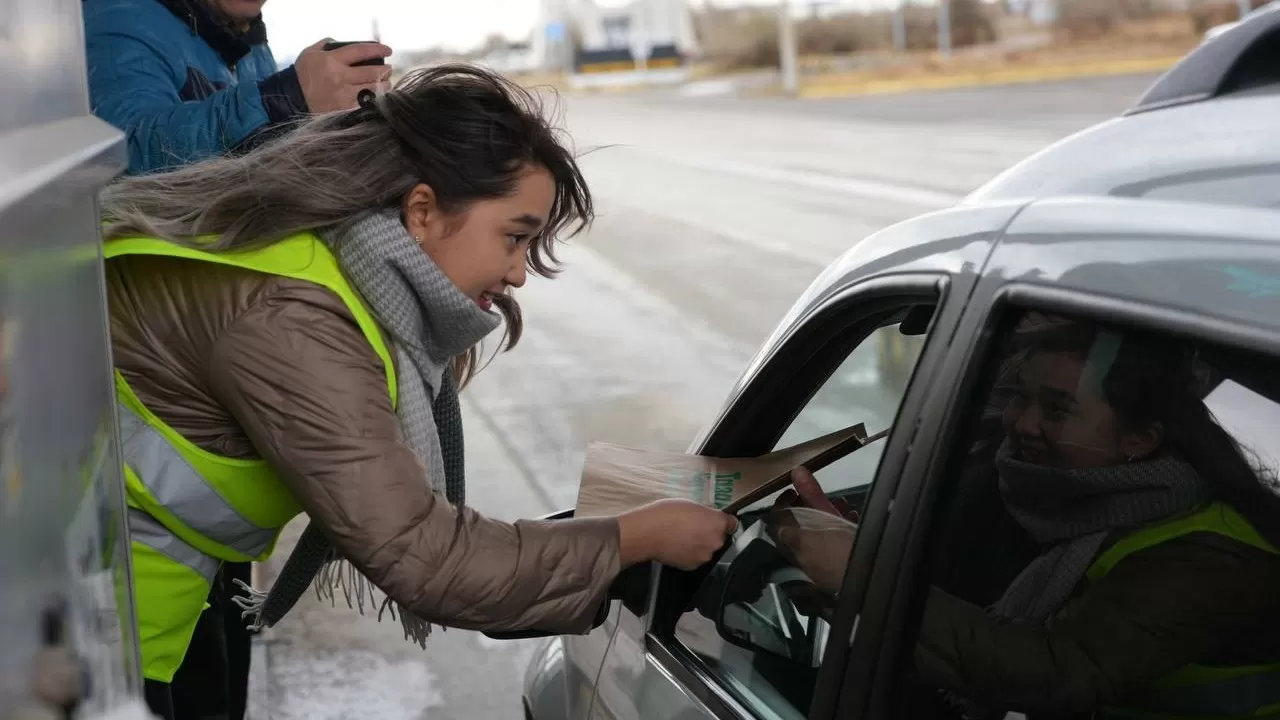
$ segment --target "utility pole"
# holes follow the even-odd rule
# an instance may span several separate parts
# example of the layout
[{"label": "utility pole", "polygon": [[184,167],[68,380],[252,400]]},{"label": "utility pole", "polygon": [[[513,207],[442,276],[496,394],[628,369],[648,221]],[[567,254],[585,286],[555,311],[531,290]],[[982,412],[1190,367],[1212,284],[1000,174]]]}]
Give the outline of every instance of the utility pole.
[{"label": "utility pole", "polygon": [[937,44],[939,53],[943,59],[948,59],[951,57],[952,45],[950,6],[949,0],[938,0],[937,20],[938,24],[938,40]]},{"label": "utility pole", "polygon": [[893,16],[892,28],[894,49],[898,52],[905,52],[907,48],[906,35],[906,20],[907,0],[900,0]]},{"label": "utility pole", "polygon": [[648,67],[648,56],[651,51],[648,34],[648,19],[647,15],[648,5],[638,3],[632,6],[637,9],[632,16],[631,39],[632,52],[636,69],[643,74],[647,73]]},{"label": "utility pole", "polygon": [[798,70],[797,47],[794,25],[789,10],[789,0],[780,0],[778,8],[780,73],[784,92],[790,95],[796,93],[798,89]]}]

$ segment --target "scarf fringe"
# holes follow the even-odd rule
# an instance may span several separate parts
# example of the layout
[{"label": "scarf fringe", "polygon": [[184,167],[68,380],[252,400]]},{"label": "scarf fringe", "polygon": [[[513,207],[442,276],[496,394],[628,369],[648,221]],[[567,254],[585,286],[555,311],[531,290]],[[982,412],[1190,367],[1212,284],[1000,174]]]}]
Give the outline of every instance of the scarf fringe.
[{"label": "scarf fringe", "polygon": [[[376,620],[381,623],[385,614],[400,622],[406,639],[424,649],[428,638],[433,630],[433,625],[401,607],[389,596],[385,595],[379,600],[376,586],[347,561],[339,559],[325,565],[312,584],[320,601],[327,600],[336,608],[336,599],[340,591],[349,609],[356,609],[363,617],[367,603],[371,611],[376,608]],[[263,611],[268,593],[254,588],[240,579],[233,580],[245,593],[231,598],[242,611],[241,618],[247,620],[247,628],[258,632],[268,625],[264,622]]]},{"label": "scarf fringe", "polygon": [[232,581],[245,593],[241,595],[232,596],[232,602],[242,610],[241,619],[246,621],[246,627],[253,632],[261,631],[264,627],[263,609],[268,596],[266,592],[257,590],[242,580],[237,578]]}]

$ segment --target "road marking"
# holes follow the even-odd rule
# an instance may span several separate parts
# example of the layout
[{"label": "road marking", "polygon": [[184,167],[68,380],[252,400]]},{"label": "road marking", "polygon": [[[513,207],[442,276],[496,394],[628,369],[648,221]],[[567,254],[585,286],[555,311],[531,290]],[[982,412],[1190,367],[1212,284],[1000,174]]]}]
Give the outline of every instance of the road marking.
[{"label": "road marking", "polygon": [[[527,317],[554,317],[565,310],[565,297],[593,297],[595,306],[621,306],[635,322],[629,333],[673,344],[679,350],[670,362],[689,369],[680,374],[666,366],[646,371],[643,363],[628,367],[625,374],[599,373],[587,367],[602,355],[590,349],[599,343],[618,343],[618,328],[605,328],[593,333],[591,321],[608,319],[585,310],[575,312],[565,322],[526,327],[526,336],[517,352],[532,352],[524,357],[498,358],[462,396],[466,413],[484,427],[534,495],[550,512],[574,503],[586,445],[594,428],[576,426],[573,413],[578,405],[593,402],[607,406],[615,395],[649,395],[662,399],[683,377],[696,372],[686,396],[678,397],[680,417],[699,427],[718,413],[724,396],[704,389],[724,384],[726,393],[755,352],[755,348],[727,336],[703,317],[687,312],[591,248],[575,243],[560,250],[567,270],[554,287],[542,287],[522,293]],[[520,400],[511,406],[513,396]]]},{"label": "road marking", "polygon": [[511,441],[508,432],[511,428],[503,428],[501,423],[474,394],[463,393],[459,396],[466,413],[481,422],[499,448],[505,460],[510,463],[520,477],[536,497],[541,506],[544,514],[561,510],[556,505],[553,493],[549,490],[526,460],[522,453]]},{"label": "road marking", "polygon": [[781,183],[818,190],[872,199],[885,200],[936,209],[952,206],[962,200],[964,195],[876,180],[815,172],[784,169],[723,159],[697,158],[683,154],[678,155],[635,148],[629,148],[661,159],[666,162],[694,169],[736,175],[764,181]]}]

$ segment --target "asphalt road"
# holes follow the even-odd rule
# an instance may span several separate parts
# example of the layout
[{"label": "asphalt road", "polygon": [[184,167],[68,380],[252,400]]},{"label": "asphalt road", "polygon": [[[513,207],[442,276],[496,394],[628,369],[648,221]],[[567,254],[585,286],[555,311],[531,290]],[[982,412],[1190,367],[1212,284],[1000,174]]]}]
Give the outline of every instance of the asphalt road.
[{"label": "asphalt road", "polygon": [[[468,448],[469,499],[481,511],[506,519],[536,516],[574,504],[584,445],[594,439],[656,449],[680,450],[714,416],[747,360],[798,296],[827,263],[880,227],[951,204],[1007,166],[1067,134],[1123,111],[1152,80],[1147,76],[846,100],[801,101],[680,98],[672,95],[571,97],[560,101],[597,199],[600,215],[592,230],[563,248],[566,271],[554,281],[534,280],[518,295],[525,309],[526,336],[517,349],[496,359],[464,395]],[[532,648],[528,642],[501,643],[461,630],[434,634],[425,651],[403,641],[398,627],[308,598],[268,638],[268,682],[258,688],[272,720],[519,718],[520,679]],[[876,378],[872,370],[860,401],[875,414]]]}]

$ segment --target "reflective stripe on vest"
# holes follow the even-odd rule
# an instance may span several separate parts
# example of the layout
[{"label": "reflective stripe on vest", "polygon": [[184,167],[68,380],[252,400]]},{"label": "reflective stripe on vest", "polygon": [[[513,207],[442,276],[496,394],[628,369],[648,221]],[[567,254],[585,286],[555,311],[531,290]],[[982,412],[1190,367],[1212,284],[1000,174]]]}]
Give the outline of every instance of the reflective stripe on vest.
[{"label": "reflective stripe on vest", "polygon": [[279,529],[260,527],[237,512],[173,446],[156,430],[148,425],[127,406],[121,403],[118,407],[124,460],[155,499],[191,530],[248,556],[259,556],[269,549]]},{"label": "reflective stripe on vest", "polygon": [[1190,673],[1212,675],[1222,673],[1223,677],[1215,679],[1202,678],[1194,684],[1160,687],[1140,705],[1148,717],[1248,718],[1268,716],[1275,717],[1280,711],[1280,669],[1275,666],[1261,666],[1254,668],[1215,668],[1192,666]]},{"label": "reflective stripe on vest", "polygon": [[220,563],[217,559],[204,554],[181,539],[143,511],[130,507],[128,511],[127,521],[131,540],[146,546],[170,559],[191,569],[211,584],[215,579]]},{"label": "reflective stripe on vest", "polygon": [[[150,679],[169,682],[182,662],[220,561],[263,560],[271,551],[282,527],[302,509],[268,462],[222,457],[199,448],[161,420],[143,404],[120,371],[114,373],[124,448],[123,461],[134,548],[134,573],[144,674]],[[398,405],[396,377],[390,351],[370,311],[342,274],[335,257],[314,234],[302,233],[257,249],[227,253],[210,253],[152,238],[120,238],[104,243],[106,259],[132,255],[166,256],[223,265],[310,282],[334,293],[343,301],[383,366],[392,407]],[[196,571],[194,576],[167,564],[168,559]]]},{"label": "reflective stripe on vest", "polygon": [[[1147,696],[1129,701],[1123,706],[1109,708],[1103,713],[1104,717],[1179,720],[1198,718],[1213,719],[1273,717],[1280,716],[1280,661],[1274,664],[1251,666],[1217,667],[1189,665],[1155,682]],[[1280,554],[1242,515],[1227,503],[1212,503],[1200,511],[1141,529],[1124,536],[1096,558],[1087,572],[1089,582],[1097,582],[1129,555],[1164,542],[1198,532],[1211,532],[1273,554]]]},{"label": "reflective stripe on vest", "polygon": [[[221,560],[242,562],[266,559],[284,525],[301,511],[301,507],[265,461],[227,458],[200,449],[167,425],[144,405],[121,373],[116,371],[116,388],[125,440],[126,483],[130,504],[143,510],[194,547]],[[302,233],[258,249],[225,253],[210,253],[152,238],[125,238],[108,241],[103,250],[107,259],[131,255],[165,256],[229,266],[310,282],[333,292],[344,302],[383,365],[393,408],[397,403],[395,372],[389,349],[374,318],[341,272],[336,257],[314,234]]]}]

